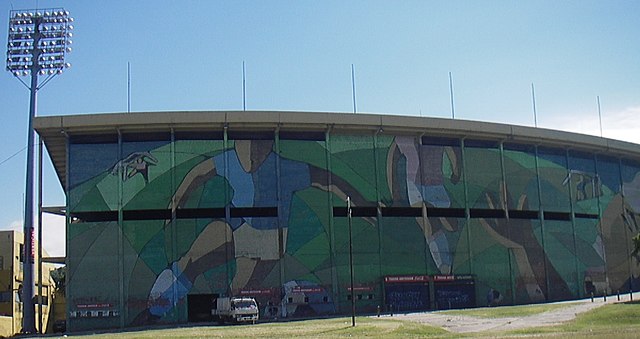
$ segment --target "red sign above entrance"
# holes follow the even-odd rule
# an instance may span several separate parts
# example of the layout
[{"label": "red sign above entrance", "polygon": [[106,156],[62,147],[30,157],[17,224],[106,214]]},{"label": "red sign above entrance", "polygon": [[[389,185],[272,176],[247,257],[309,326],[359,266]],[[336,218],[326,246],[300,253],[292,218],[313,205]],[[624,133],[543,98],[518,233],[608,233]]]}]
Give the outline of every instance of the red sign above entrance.
[{"label": "red sign above entrance", "polygon": [[473,281],[474,279],[473,275],[435,275],[431,276],[425,275],[402,275],[398,276],[384,276],[384,283],[426,283],[431,281],[436,282],[448,282]]},{"label": "red sign above entrance", "polygon": [[417,283],[428,282],[429,280],[429,276],[423,275],[408,275],[404,276],[387,276],[384,278],[384,282],[387,283]]},{"label": "red sign above entrance", "polygon": [[455,276],[453,275],[434,275],[433,278],[434,281],[437,282],[453,281],[455,280]]},{"label": "red sign above entrance", "polygon": [[297,286],[292,289],[292,292],[297,293],[321,293],[323,292],[322,288],[318,287],[303,287]]},{"label": "red sign above entrance", "polygon": [[273,293],[274,292],[270,289],[254,289],[250,290],[241,290],[240,293],[242,295],[268,295]]}]

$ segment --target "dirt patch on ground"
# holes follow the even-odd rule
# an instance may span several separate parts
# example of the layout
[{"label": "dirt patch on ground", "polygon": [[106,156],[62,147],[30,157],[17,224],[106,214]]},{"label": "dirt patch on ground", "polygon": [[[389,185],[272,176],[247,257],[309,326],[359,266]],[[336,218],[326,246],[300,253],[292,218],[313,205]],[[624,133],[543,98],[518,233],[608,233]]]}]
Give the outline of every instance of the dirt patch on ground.
[{"label": "dirt patch on ground", "polygon": [[[612,303],[630,301],[629,294],[620,297],[620,301],[618,301],[617,296],[608,297],[606,302],[603,298],[595,299],[593,302],[589,299],[565,302],[568,306],[550,311],[528,316],[520,317],[490,318],[485,318],[468,316],[454,315],[436,311],[432,312],[412,313],[393,315],[401,320],[407,320],[439,327],[455,333],[467,333],[489,331],[506,331],[524,329],[532,327],[549,326],[559,325],[565,322],[575,319],[577,315],[607,304]],[[640,294],[634,296],[634,300],[638,300]]]}]

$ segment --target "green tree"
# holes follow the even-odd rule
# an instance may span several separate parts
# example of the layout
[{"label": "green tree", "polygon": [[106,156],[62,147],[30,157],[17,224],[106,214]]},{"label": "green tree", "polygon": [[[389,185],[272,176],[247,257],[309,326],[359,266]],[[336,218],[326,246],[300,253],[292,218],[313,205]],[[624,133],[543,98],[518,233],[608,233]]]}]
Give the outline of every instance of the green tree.
[{"label": "green tree", "polygon": [[66,266],[61,266],[63,267],[56,268],[55,270],[51,271],[50,275],[54,282],[56,292],[65,295],[65,290],[66,270]]}]

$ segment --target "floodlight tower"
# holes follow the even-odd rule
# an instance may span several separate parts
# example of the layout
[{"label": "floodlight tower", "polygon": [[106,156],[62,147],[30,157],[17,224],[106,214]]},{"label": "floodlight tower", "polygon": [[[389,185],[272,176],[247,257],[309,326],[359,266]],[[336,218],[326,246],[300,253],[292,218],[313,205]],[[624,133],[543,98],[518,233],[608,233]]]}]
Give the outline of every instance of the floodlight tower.
[{"label": "floodlight tower", "polygon": [[[35,333],[34,281],[34,228],[33,224],[34,162],[34,132],[32,123],[36,114],[37,102],[37,92],[54,77],[70,66],[65,60],[66,54],[70,52],[71,36],[73,18],[69,17],[69,12],[61,8],[35,10],[10,10],[6,68],[30,90],[30,99],[28,129],[24,217],[23,292],[22,296],[23,306],[23,333]],[[31,76],[29,86],[21,77]],[[39,76],[44,77],[43,81],[39,84]]]}]

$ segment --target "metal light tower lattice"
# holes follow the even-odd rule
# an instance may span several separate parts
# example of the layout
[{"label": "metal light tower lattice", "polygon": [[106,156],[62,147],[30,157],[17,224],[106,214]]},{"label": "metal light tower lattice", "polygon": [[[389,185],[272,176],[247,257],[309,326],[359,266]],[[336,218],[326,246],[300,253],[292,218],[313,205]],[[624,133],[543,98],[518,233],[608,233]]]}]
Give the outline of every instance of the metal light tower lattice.
[{"label": "metal light tower lattice", "polygon": [[[37,92],[54,77],[70,66],[65,60],[66,54],[70,52],[71,36],[73,18],[69,17],[69,12],[60,8],[34,10],[20,10],[10,11],[6,68],[30,90],[30,101],[28,129],[24,217],[23,294],[23,333],[35,333],[34,283],[34,224],[33,220],[34,168],[34,132],[32,123],[36,114],[37,102]],[[23,81],[20,77],[31,75],[30,84]],[[44,80],[40,84],[38,76],[43,76]]]}]

